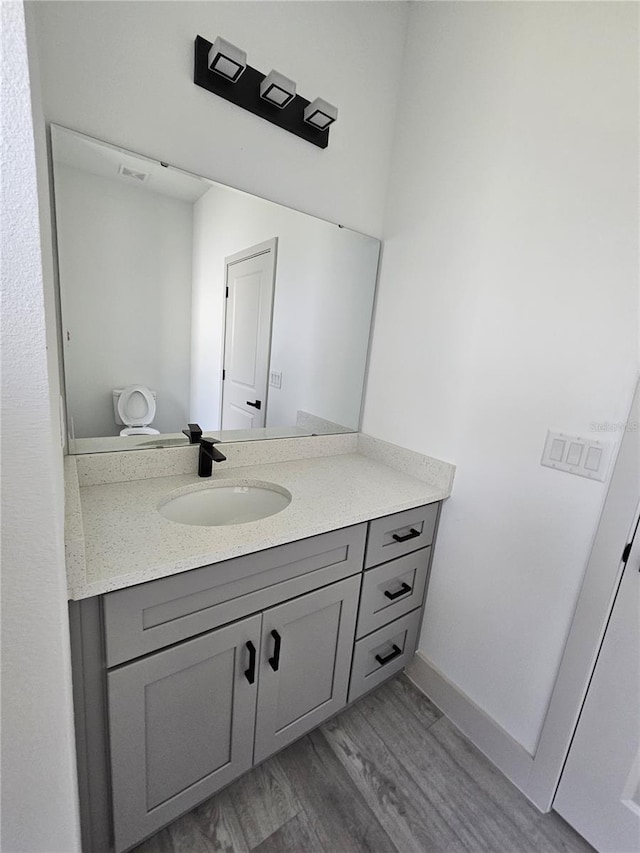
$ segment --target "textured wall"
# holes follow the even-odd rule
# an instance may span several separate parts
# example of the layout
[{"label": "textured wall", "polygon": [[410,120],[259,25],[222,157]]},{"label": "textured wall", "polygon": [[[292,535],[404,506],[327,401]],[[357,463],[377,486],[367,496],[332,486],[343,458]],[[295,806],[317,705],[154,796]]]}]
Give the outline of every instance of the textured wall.
[{"label": "textured wall", "polygon": [[2,848],[9,853],[68,853],[79,850],[63,542],[63,500],[61,490],[61,449],[50,404],[33,131],[22,3],[2,3],[2,98],[3,116],[2,155],[3,171],[2,200],[2,488]]}]

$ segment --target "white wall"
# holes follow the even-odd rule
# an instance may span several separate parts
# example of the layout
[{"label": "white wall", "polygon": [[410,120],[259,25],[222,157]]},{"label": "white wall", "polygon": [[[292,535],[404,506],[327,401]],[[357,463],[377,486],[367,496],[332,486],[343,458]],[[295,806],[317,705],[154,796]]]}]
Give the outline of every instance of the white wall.
[{"label": "white wall", "polygon": [[[58,419],[51,409],[50,394],[57,413],[57,375],[54,369],[48,378],[42,271],[51,276],[51,255],[41,258],[34,139],[42,152],[43,132],[41,122],[32,127],[30,93],[22,3],[2,3],[2,85],[3,126],[2,145],[2,395],[1,399],[2,465],[2,847],[8,853],[71,853],[79,848],[63,538],[62,458]],[[47,205],[46,184],[39,201]]]},{"label": "white wall", "polygon": [[220,381],[223,353],[225,257],[278,237],[270,370],[282,372],[282,388],[268,388],[267,426],[294,426],[298,409],[352,428],[358,428],[378,256],[378,242],[368,237],[245,194],[214,186],[194,205],[194,259],[191,416],[206,429],[217,429],[220,409]]},{"label": "white wall", "polygon": [[[406,4],[378,2],[143,2],[47,2],[35,2],[38,25],[38,48],[42,68],[44,109],[47,119],[237,187],[377,236],[380,234],[407,10]],[[193,85],[193,41],[198,34],[212,41],[219,34],[247,51],[249,64],[266,73],[273,67],[297,81],[299,93],[310,99],[321,96],[338,106],[340,113],[326,150],[320,149]]]},{"label": "white wall", "polygon": [[478,3],[414,3],[411,12],[405,78],[390,179],[381,283],[364,420],[365,431],[458,464],[454,494],[443,513],[420,649],[433,664],[530,752],[534,752],[564,644],[604,494],[604,485],[539,466],[547,427],[582,433],[594,422],[625,420],[637,367],[638,290],[638,6],[624,3]]},{"label": "white wall", "polygon": [[68,416],[75,438],[117,435],[123,427],[115,422],[111,390],[133,384],[143,384],[156,392],[157,412],[152,426],[164,433],[178,432],[189,420],[189,401],[193,204],[158,193],[56,163],[55,168],[55,203],[63,318]]}]

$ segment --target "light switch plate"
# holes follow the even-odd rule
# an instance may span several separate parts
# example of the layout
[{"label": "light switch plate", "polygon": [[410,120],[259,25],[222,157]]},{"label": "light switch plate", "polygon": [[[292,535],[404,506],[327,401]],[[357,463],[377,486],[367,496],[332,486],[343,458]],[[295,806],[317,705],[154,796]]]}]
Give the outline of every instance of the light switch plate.
[{"label": "light switch plate", "polygon": [[271,371],[270,374],[270,383],[269,381],[270,386],[280,390],[282,386],[282,372],[276,371]]},{"label": "light switch plate", "polygon": [[575,436],[560,432],[548,430],[545,445],[541,461],[541,465],[590,479],[604,482],[607,476],[613,448],[613,442],[581,436]]}]

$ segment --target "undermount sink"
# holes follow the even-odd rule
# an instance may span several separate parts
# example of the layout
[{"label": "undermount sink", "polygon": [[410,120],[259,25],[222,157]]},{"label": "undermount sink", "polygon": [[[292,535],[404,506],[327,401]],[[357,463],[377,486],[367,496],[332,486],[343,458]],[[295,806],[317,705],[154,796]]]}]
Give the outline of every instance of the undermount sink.
[{"label": "undermount sink", "polygon": [[159,513],[168,520],[184,524],[200,526],[220,526],[245,523],[258,520],[275,514],[285,509],[293,498],[287,490],[275,484],[263,482],[235,483],[223,482],[171,497],[158,507]]}]

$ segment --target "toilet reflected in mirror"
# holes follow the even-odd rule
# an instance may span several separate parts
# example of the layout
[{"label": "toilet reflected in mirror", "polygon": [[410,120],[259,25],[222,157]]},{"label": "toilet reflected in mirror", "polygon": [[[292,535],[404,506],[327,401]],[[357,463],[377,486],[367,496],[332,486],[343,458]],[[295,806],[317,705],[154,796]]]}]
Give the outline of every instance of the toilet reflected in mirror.
[{"label": "toilet reflected in mirror", "polygon": [[156,393],[143,385],[130,385],[122,389],[114,389],[112,393],[116,425],[124,425],[119,435],[123,437],[141,435],[159,435],[159,430],[152,428],[151,424],[156,414]]}]

